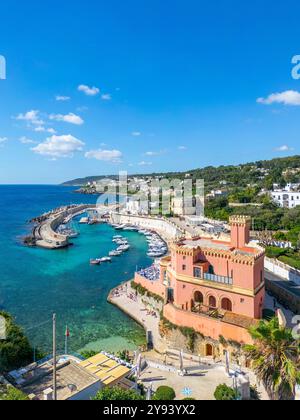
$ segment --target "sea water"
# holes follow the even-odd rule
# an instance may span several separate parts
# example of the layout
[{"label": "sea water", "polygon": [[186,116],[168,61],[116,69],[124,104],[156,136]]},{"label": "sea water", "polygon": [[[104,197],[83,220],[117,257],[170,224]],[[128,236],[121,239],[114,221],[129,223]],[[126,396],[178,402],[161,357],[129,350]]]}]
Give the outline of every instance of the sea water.
[{"label": "sea water", "polygon": [[53,251],[24,247],[21,238],[31,230],[28,221],[34,217],[59,206],[74,203],[95,203],[98,197],[75,194],[73,187],[47,186],[0,186],[0,309],[11,313],[25,330],[33,345],[48,353],[52,348],[52,328],[51,321],[53,312],[57,314],[57,338],[59,351],[64,349],[66,325],[70,329],[69,350],[75,352],[84,349],[114,351],[125,349],[132,350],[144,342],[145,336],[143,329],[116,308],[106,302],[110,290],[125,281],[132,279],[136,268],[147,267],[152,261],[146,256],[147,244],[144,236],[134,232],[126,232],[122,233],[129,241],[131,248],[129,252],[113,259],[113,263],[107,263],[100,266],[91,266],[89,262],[91,258],[106,257],[115,246],[112,242],[113,235],[121,234],[108,225],[81,225],[75,220],[76,227],[80,233],[79,237],[72,240],[73,246],[66,249]]}]

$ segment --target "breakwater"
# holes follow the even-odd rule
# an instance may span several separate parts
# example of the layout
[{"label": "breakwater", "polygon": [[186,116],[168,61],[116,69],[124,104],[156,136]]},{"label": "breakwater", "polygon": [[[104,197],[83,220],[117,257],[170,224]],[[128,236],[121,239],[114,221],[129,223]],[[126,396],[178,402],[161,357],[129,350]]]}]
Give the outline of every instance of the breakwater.
[{"label": "breakwater", "polygon": [[60,249],[69,246],[69,236],[57,233],[56,230],[61,224],[69,222],[73,218],[82,214],[89,210],[95,210],[97,205],[85,204],[81,205],[73,205],[59,208],[36,218],[32,219],[32,221],[35,225],[32,231],[32,234],[25,238],[24,243],[29,246],[35,246],[48,249]]}]

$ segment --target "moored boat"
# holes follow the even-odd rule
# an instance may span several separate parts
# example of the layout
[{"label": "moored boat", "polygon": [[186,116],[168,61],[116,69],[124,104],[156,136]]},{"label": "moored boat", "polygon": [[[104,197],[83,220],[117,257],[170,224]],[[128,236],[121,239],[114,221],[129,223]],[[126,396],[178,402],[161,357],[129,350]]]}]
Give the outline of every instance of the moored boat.
[{"label": "moored boat", "polygon": [[99,259],[91,259],[90,261],[90,265],[100,265],[101,264],[101,260]]}]

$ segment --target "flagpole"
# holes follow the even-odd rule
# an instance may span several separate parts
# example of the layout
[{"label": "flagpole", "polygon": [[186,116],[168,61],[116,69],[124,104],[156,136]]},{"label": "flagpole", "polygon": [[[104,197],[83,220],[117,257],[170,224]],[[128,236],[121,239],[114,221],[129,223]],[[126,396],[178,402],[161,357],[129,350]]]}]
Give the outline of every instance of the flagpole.
[{"label": "flagpole", "polygon": [[65,355],[68,355],[68,337],[69,335],[68,330],[68,326],[66,326],[65,341]]},{"label": "flagpole", "polygon": [[53,400],[56,401],[57,399],[57,367],[56,344],[56,314],[53,314]]}]

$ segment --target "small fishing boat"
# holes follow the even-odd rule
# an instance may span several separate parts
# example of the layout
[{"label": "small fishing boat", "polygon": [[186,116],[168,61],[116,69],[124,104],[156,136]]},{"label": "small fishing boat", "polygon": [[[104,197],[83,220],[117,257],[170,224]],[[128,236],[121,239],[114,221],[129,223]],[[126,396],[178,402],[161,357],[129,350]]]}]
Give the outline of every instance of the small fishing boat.
[{"label": "small fishing boat", "polygon": [[135,226],[127,225],[125,226],[124,226],[123,230],[130,231],[135,232],[133,231],[138,231],[138,228]]},{"label": "small fishing boat", "polygon": [[116,257],[122,254],[119,253],[121,252],[116,251],[112,251],[109,253],[109,257]]},{"label": "small fishing boat", "polygon": [[115,227],[115,230],[123,230],[124,229],[126,225],[119,225]]},{"label": "small fishing boat", "polygon": [[125,252],[128,251],[130,249],[130,245],[122,245],[116,250],[119,251]]},{"label": "small fishing boat", "polygon": [[100,265],[101,264],[101,260],[99,259],[91,259],[90,261],[90,265]]},{"label": "small fishing boat", "polygon": [[104,257],[100,259],[100,261],[101,263],[112,262],[112,259],[109,257]]}]

